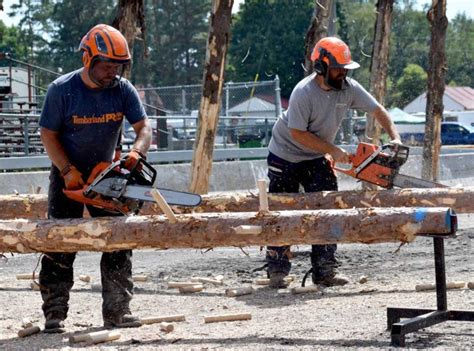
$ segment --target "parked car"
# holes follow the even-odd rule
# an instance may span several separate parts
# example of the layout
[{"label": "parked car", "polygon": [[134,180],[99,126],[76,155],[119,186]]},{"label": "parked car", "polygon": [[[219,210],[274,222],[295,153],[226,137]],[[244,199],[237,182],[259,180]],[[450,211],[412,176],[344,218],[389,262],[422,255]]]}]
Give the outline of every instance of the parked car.
[{"label": "parked car", "polygon": [[456,122],[443,122],[441,126],[441,137],[443,145],[470,144],[474,144],[474,128],[470,125],[462,123]]},{"label": "parked car", "polygon": [[[474,145],[474,127],[467,124],[456,122],[441,122],[441,141],[442,145]],[[424,132],[417,132],[415,133],[400,133],[403,142],[408,144],[412,144],[419,145],[423,144],[424,136]]]}]

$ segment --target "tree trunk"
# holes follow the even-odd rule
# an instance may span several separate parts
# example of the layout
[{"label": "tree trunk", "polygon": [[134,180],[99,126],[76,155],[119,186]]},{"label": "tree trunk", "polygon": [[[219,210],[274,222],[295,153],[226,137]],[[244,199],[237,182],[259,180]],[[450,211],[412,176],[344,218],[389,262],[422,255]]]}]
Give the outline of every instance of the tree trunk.
[{"label": "tree trunk", "polygon": [[360,209],[306,211],[280,211],[267,216],[251,212],[191,215],[178,215],[178,223],[171,223],[163,216],[108,217],[87,219],[47,220],[32,221],[20,219],[0,221],[0,252],[64,252],[87,251],[109,251],[144,248],[209,248],[225,246],[275,245],[346,243],[411,242],[418,233],[450,235],[456,231],[456,219],[449,208],[394,208],[382,209],[378,208]]},{"label": "tree trunk", "polygon": [[[268,199],[270,211],[321,209],[342,209],[372,207],[438,207],[449,206],[459,213],[474,213],[474,187],[461,188],[406,189],[386,190],[362,191],[358,190],[354,191],[304,193],[298,194],[268,194]],[[247,192],[232,192],[219,194],[205,195],[200,206],[195,208],[173,207],[176,213],[207,212],[242,212],[259,211],[259,201],[258,196]],[[12,219],[16,218],[43,219],[47,218],[47,195],[0,195],[0,202],[1,206],[0,219]],[[151,215],[161,213],[156,204],[146,203],[140,211],[140,215]]]},{"label": "tree trunk", "polygon": [[201,194],[207,193],[209,188],[209,180],[212,169],[212,165],[215,135],[217,127],[221,102],[222,89],[224,81],[224,73],[226,56],[230,37],[231,13],[233,4],[233,0],[213,0],[210,21],[203,81],[203,89],[198,120],[198,127],[194,149],[194,154],[192,164],[192,175],[190,191]]},{"label": "tree trunk", "polygon": [[[117,15],[113,21],[112,26],[118,29],[123,34],[127,41],[131,55],[133,54],[134,42],[139,32],[142,40],[145,40],[145,33],[146,29],[143,0],[119,0]],[[128,71],[123,74],[127,78],[130,72]],[[146,50],[147,46],[145,43],[144,47],[146,57]]]},{"label": "tree trunk", "polygon": [[332,6],[332,0],[314,0],[314,10],[310,25],[307,31],[305,39],[305,77],[313,73],[314,64],[311,59],[312,50],[317,42],[324,37],[328,36],[328,30],[330,17]]},{"label": "tree trunk", "polygon": [[440,131],[442,118],[444,107],[443,102],[443,98],[445,87],[446,57],[445,52],[445,41],[448,22],[446,15],[446,0],[432,0],[432,5],[427,14],[427,18],[431,25],[431,43],[429,57],[429,63],[427,89],[426,122],[424,139],[423,152],[422,175],[424,179],[437,181],[439,177],[439,157],[441,145],[441,135]]},{"label": "tree trunk", "polygon": [[[386,88],[387,70],[388,66],[389,48],[389,44],[394,0],[378,0],[376,7],[377,14],[374,33],[374,41],[370,72],[370,85],[369,90],[379,103],[383,105]],[[380,143],[381,127],[374,118],[367,116],[366,132],[367,142],[378,144]]]}]

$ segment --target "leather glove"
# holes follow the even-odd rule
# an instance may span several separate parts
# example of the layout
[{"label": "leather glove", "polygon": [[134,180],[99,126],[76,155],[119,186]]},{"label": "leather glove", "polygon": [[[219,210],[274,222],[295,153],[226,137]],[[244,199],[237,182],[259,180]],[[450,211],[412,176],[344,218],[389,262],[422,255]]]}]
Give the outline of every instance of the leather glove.
[{"label": "leather glove", "polygon": [[113,162],[119,161],[121,158],[121,149],[118,149],[118,147],[115,151],[114,155]]},{"label": "leather glove", "polygon": [[125,168],[131,171],[138,163],[140,159],[145,158],[143,154],[138,150],[136,149],[132,149],[125,157],[125,159],[123,165]]},{"label": "leather glove", "polygon": [[84,182],[82,178],[82,174],[77,170],[77,168],[71,165],[67,165],[61,172],[61,176],[63,177],[65,184],[66,189],[69,190],[75,190],[80,189],[84,186]]}]

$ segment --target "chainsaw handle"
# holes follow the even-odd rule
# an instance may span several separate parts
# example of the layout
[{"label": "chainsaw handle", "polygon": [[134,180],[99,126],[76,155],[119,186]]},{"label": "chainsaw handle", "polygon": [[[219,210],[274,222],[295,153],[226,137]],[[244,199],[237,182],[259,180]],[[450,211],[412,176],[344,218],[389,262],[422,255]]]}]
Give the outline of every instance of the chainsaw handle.
[{"label": "chainsaw handle", "polygon": [[351,175],[351,173],[354,169],[353,161],[355,156],[354,154],[349,154],[349,158],[350,166],[349,168],[340,167],[336,166],[336,162],[334,162],[333,158],[331,161],[331,165],[334,170],[340,172],[350,175]]}]

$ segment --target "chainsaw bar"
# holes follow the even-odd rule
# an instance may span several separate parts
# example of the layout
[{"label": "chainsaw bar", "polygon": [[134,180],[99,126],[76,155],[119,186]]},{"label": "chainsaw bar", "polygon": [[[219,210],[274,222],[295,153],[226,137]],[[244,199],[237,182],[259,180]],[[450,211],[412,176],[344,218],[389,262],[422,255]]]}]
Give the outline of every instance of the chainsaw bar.
[{"label": "chainsaw bar", "polygon": [[[107,197],[118,198],[126,198],[134,200],[140,200],[150,202],[156,202],[151,194],[152,187],[147,186],[131,185],[127,185],[127,179],[119,178],[112,177],[112,178],[103,179],[92,188],[92,191]],[[168,204],[172,205],[187,206],[191,207],[198,206],[201,202],[201,196],[197,194],[158,188],[158,189]]]},{"label": "chainsaw bar", "polygon": [[393,179],[393,185],[402,188],[446,188],[446,185],[430,181],[414,177],[401,174],[396,174]]},{"label": "chainsaw bar", "polygon": [[[201,202],[201,196],[197,194],[166,189],[158,188],[158,190],[169,205],[190,206],[188,207],[198,206]],[[130,185],[126,187],[125,191],[122,196],[133,199],[146,201],[151,202],[155,202],[155,201],[151,193],[152,188]]]}]

